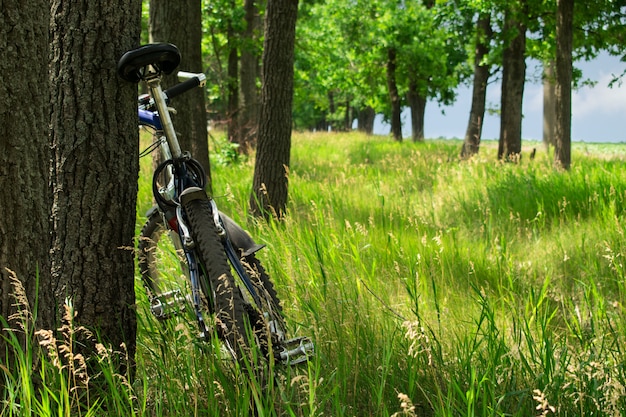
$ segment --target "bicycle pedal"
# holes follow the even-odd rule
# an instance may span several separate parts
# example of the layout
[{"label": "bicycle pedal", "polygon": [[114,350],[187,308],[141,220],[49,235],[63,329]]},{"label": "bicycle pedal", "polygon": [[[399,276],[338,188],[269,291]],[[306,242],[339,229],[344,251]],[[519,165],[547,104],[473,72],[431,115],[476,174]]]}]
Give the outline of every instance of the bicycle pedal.
[{"label": "bicycle pedal", "polygon": [[186,303],[190,301],[190,296],[184,296],[180,290],[174,290],[159,295],[152,298],[150,309],[152,313],[158,320],[163,321],[178,315],[186,309]]},{"label": "bicycle pedal", "polygon": [[307,361],[314,353],[314,343],[307,337],[297,337],[282,342],[280,347],[279,358],[282,363],[288,365],[295,365]]}]

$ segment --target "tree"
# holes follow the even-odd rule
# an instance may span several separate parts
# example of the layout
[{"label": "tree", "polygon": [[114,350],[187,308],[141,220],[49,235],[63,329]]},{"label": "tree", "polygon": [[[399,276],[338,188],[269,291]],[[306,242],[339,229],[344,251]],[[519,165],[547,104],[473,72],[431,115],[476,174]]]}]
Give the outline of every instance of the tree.
[{"label": "tree", "polygon": [[259,55],[257,45],[258,34],[260,23],[257,6],[255,0],[244,0],[245,20],[245,28],[242,39],[240,63],[240,73],[241,107],[238,125],[240,129],[240,148],[243,153],[248,153],[248,151],[256,146],[256,131],[258,123],[258,114],[259,94],[257,86],[257,82],[259,70]]},{"label": "tree", "polygon": [[[588,60],[596,57],[602,49],[614,55],[623,55],[625,16],[623,12],[624,3],[607,0],[592,2],[576,2],[570,5],[562,2],[549,3],[548,13],[544,14],[543,56],[540,56],[544,63],[544,142],[555,145],[555,165],[567,168],[571,162],[571,89],[579,86],[583,74],[572,66],[579,58]],[[560,69],[556,61],[561,63]]]},{"label": "tree", "polygon": [[[455,96],[454,89],[465,77],[466,47],[463,42],[465,32],[450,15],[449,8],[445,5],[436,5],[434,1],[400,3],[394,9],[394,20],[396,26],[394,43],[398,48],[398,71],[400,83],[405,91],[411,115],[412,141],[424,141],[425,110],[428,99],[434,99],[441,104],[451,104]],[[455,32],[456,36],[450,36],[450,32]]]},{"label": "tree", "polygon": [[543,70],[543,129],[542,140],[547,150],[550,145],[554,145],[556,125],[555,88],[554,69],[555,63],[551,60],[548,62],[544,63]]},{"label": "tree", "polygon": [[260,90],[258,84],[260,72],[262,21],[260,16],[263,12],[265,2],[254,0],[215,0],[204,1],[203,18],[203,29],[205,33],[203,44],[209,89],[209,107],[214,122],[226,124],[228,140],[237,146],[240,153],[248,154],[256,145]]},{"label": "tree", "polygon": [[252,214],[265,217],[274,216],[280,218],[285,214],[287,199],[288,171],[290,155],[294,68],[294,51],[296,22],[298,9],[298,0],[268,0],[265,21],[265,34],[263,57],[262,95],[258,133],[258,143],[250,205]]},{"label": "tree", "polygon": [[573,22],[574,4],[574,0],[557,0],[557,14],[556,37],[557,44],[555,90],[556,123],[555,140],[555,161],[556,165],[568,170],[571,163],[571,107],[572,61]]},{"label": "tree", "polygon": [[[78,324],[97,331],[102,340],[116,349],[124,347],[129,358],[134,358],[136,331],[133,248],[138,168],[138,131],[137,127],[136,86],[121,80],[116,73],[117,62],[124,52],[139,44],[141,8],[140,0],[121,0],[113,3],[107,0],[60,1],[53,0],[51,4],[51,27],[50,84],[51,88],[50,137],[52,145],[53,231],[50,281],[40,282],[40,288],[53,291],[54,302],[39,302],[39,315],[46,318],[50,326],[60,323],[60,308],[68,298],[72,301]],[[83,346],[87,352],[94,346]]]},{"label": "tree", "polygon": [[[526,35],[526,27],[520,10],[512,7],[506,10],[503,31],[506,38],[503,55],[503,64],[501,104],[501,123],[498,153],[498,158],[507,160],[521,154],[521,139],[522,107],[526,67],[525,61]],[[521,1],[521,8],[525,7],[525,3]]]},{"label": "tree", "polygon": [[[231,17],[227,23],[226,37],[227,39],[227,80],[226,84],[227,100],[228,137],[231,142],[241,145],[241,130],[239,124],[239,70],[238,72],[239,60],[238,41],[234,26],[233,18]],[[228,10],[235,10],[236,5],[234,0],[230,0],[228,6]]]},{"label": "tree", "polygon": [[[380,109],[382,104],[389,108],[388,94],[385,88],[385,73],[386,49],[382,47],[372,27],[377,14],[377,2],[372,1],[351,3],[340,0],[327,0],[323,2],[305,3],[300,6],[297,29],[298,48],[296,50],[296,60],[294,112],[294,124],[297,128],[345,130],[352,127],[353,112],[360,113],[359,128],[367,130],[370,124],[371,110],[376,108]],[[359,16],[354,12],[359,9]]]},{"label": "tree", "polygon": [[[37,280],[47,282],[49,278],[49,253],[50,239],[49,226],[50,194],[48,184],[49,177],[48,112],[48,48],[49,2],[40,0],[30,0],[24,1],[10,0],[4,2],[0,11],[0,48],[3,52],[3,57],[0,61],[0,161],[0,185],[3,191],[0,197],[0,307],[0,316],[5,321],[13,315],[15,302],[9,271],[13,271],[27,292],[32,310],[36,298]],[[4,344],[9,327],[2,321],[0,335],[0,363],[10,366],[14,362],[5,356],[9,348]],[[16,329],[18,325],[11,320],[10,328]],[[24,336],[19,332],[13,334]]]},{"label": "tree", "polygon": [[487,85],[490,74],[490,65],[485,61],[489,51],[489,43],[492,36],[491,20],[489,12],[482,12],[478,18],[476,25],[477,28],[476,33],[474,63],[474,72],[471,107],[469,119],[461,152],[461,157],[466,158],[478,153],[481,139],[486,102],[486,97]]},{"label": "tree", "polygon": [[401,98],[398,90],[396,73],[397,75],[397,51],[394,47],[390,47],[387,51],[387,81],[389,98],[391,105],[391,116],[390,120],[391,124],[391,134],[396,141],[402,141],[401,106]]},{"label": "tree", "polygon": [[[450,36],[451,28],[444,18],[455,13],[450,6],[448,16],[443,13],[445,7],[433,1],[419,2],[407,2],[399,0],[356,0],[348,2],[340,0],[328,0],[303,4],[298,28],[297,74],[295,120],[298,127],[302,120],[311,120],[307,115],[314,113],[318,122],[327,122],[335,129],[351,129],[354,115],[358,115],[360,129],[371,132],[372,116],[381,112],[390,123],[392,136],[397,140],[402,140],[401,112],[403,104],[407,103],[411,109],[414,140],[422,140],[424,135],[424,114],[427,101],[434,98],[440,103],[449,104],[454,98],[454,88],[464,76],[463,72],[466,53],[460,40],[463,36]],[[324,123],[310,123],[309,128],[324,128]]]},{"label": "tree", "polygon": [[[202,53],[201,43],[202,39],[201,0],[170,1],[166,0],[150,0],[150,35],[152,42],[167,42],[176,45],[181,53],[180,70],[199,73],[203,72]],[[183,95],[176,98],[172,104],[178,112],[172,117],[183,150],[190,151],[194,158],[199,161],[210,180],[210,172],[206,110],[205,105],[205,95],[203,89],[198,88],[187,92]],[[179,83],[175,74],[164,78],[164,86],[168,87]]]}]

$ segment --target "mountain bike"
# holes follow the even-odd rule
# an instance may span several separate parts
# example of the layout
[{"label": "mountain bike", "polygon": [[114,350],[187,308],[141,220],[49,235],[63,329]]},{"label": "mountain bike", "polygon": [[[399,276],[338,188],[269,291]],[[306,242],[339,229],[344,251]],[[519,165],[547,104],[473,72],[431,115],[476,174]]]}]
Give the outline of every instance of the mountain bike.
[{"label": "mountain bike", "polygon": [[138,246],[138,258],[141,277],[149,299],[151,313],[160,320],[165,320],[184,311],[192,311],[198,326],[200,339],[210,341],[215,334],[233,358],[239,360],[250,354],[252,348],[260,349],[265,359],[287,364],[294,364],[306,361],[314,350],[312,341],[305,337],[287,338],[287,330],[279,298],[272,282],[256,255],[264,246],[259,244],[231,218],[218,210],[215,199],[206,192],[206,175],[200,163],[187,152],[182,151],[172,121],[169,100],[194,88],[204,86],[207,78],[201,73],[177,72],[180,83],[166,90],[161,87],[162,76],[174,73],[182,58],[176,46],[164,42],[141,46],[125,53],[118,63],[118,73],[124,80],[135,83],[144,82],[150,93],[139,96],[138,103],[139,124],[153,131],[153,143],[140,154],[147,155],[159,149],[162,162],[155,168],[152,180],[152,192],[156,204],[147,214],[147,220],[141,231]]}]

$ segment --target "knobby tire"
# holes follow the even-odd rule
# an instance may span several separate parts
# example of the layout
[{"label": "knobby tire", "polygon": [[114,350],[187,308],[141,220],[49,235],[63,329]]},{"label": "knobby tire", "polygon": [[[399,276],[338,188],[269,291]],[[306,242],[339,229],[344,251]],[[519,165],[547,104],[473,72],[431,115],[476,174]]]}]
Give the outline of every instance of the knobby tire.
[{"label": "knobby tire", "polygon": [[[272,281],[259,260],[253,253],[241,258],[241,262],[252,282],[261,302],[260,311],[244,300],[245,298],[235,283],[218,234],[213,222],[210,204],[206,201],[197,200],[185,207],[189,224],[196,246],[196,250],[207,269],[206,274],[211,282],[206,282],[206,277],[202,275],[201,287],[207,300],[214,300],[214,305],[208,306],[211,313],[218,312],[217,322],[223,325],[218,328],[218,336],[229,344],[231,348],[247,351],[249,343],[245,326],[246,316],[253,328],[256,340],[264,355],[268,355],[270,351],[268,347],[269,334],[266,321],[262,316],[263,312],[269,314],[269,321],[273,320],[281,332],[286,333],[286,327],[282,313],[282,306]],[[155,247],[166,232],[161,214],[155,210],[149,217],[141,231],[138,247],[139,251],[138,262],[143,283],[151,297],[159,294],[159,273],[158,262],[155,257]],[[217,297],[206,293],[210,290],[219,295],[218,288],[224,293]],[[280,342],[274,333],[272,341],[275,345]],[[237,252],[244,252],[244,248],[234,247]],[[239,355],[244,352],[235,352]]]}]

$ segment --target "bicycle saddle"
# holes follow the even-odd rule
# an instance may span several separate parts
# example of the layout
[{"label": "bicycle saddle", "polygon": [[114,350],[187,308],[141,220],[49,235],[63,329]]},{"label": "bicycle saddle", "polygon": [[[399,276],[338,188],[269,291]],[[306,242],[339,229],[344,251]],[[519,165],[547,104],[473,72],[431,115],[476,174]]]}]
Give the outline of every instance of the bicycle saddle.
[{"label": "bicycle saddle", "polygon": [[125,53],[120,59],[117,66],[117,71],[121,78],[127,81],[136,83],[142,79],[143,69],[150,64],[166,75],[172,73],[179,64],[181,59],[180,53],[178,49],[175,45],[167,43],[155,43],[141,46]]}]

